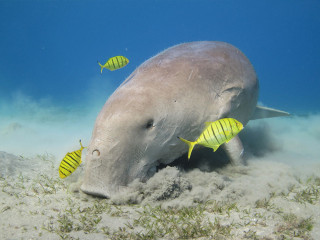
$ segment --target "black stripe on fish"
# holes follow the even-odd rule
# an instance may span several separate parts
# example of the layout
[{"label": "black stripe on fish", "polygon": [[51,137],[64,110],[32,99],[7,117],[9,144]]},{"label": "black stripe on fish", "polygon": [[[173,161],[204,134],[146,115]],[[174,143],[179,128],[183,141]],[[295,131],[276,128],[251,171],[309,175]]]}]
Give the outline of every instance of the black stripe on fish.
[{"label": "black stripe on fish", "polygon": [[[218,122],[214,122],[216,126],[217,130],[219,130],[217,123]],[[221,138],[221,134],[219,134],[220,139]],[[222,139],[222,141],[223,141],[223,140]],[[220,145],[220,142],[219,143]]]},{"label": "black stripe on fish", "polygon": [[116,57],[116,58],[118,65],[119,68],[123,65],[119,63],[118,57]]},{"label": "black stripe on fish", "polygon": [[220,144],[219,140],[218,139],[212,126],[212,124],[210,125],[215,138],[216,138],[217,142]]},{"label": "black stripe on fish", "polygon": [[77,169],[69,163],[69,162],[64,159],[63,159],[62,163],[65,163],[74,169]]},{"label": "black stripe on fish", "polygon": [[67,171],[71,174],[73,172],[61,166],[61,168],[65,169]]},{"label": "black stripe on fish", "polygon": [[225,136],[226,141],[227,139],[227,135],[226,137],[225,131],[220,121],[219,122],[219,123],[222,129]]},{"label": "black stripe on fish", "polygon": [[231,123],[229,119],[227,119],[228,122],[230,126],[232,136],[234,137],[233,129]]},{"label": "black stripe on fish", "polygon": [[78,166],[73,166],[64,162],[62,163],[61,163],[60,167],[68,169],[73,172],[77,167]]},{"label": "black stripe on fish", "polygon": [[71,156],[74,156],[77,162],[80,163],[81,159],[81,151],[80,153],[80,157],[79,155],[78,151],[79,152],[79,150],[77,151],[75,151],[70,154],[74,154]]},{"label": "black stripe on fish", "polygon": [[59,173],[65,176],[66,177],[67,177],[66,173],[65,175],[60,169],[59,172]]},{"label": "black stripe on fish", "polygon": [[238,127],[236,121],[235,124],[236,128],[237,126],[238,131],[240,131]]},{"label": "black stripe on fish", "polygon": [[114,69],[116,69],[116,67],[114,63],[113,58],[112,59],[111,58]]},{"label": "black stripe on fish", "polygon": [[[71,158],[70,161],[74,160],[72,161],[75,161],[79,166],[79,162],[70,155],[72,154],[69,155],[67,156]],[[71,160],[71,159],[72,159],[72,160]]]},{"label": "black stripe on fish", "polygon": [[77,156],[78,157],[80,158],[82,156],[78,154],[78,151],[76,151],[74,152]]},{"label": "black stripe on fish", "polygon": [[68,156],[78,163],[78,159],[77,161],[78,158],[76,154],[74,153],[76,152],[71,152]]},{"label": "black stripe on fish", "polygon": [[[206,138],[205,134],[203,133],[204,138],[207,143],[209,144],[208,140]],[[209,136],[211,135],[209,134],[208,134]]]}]

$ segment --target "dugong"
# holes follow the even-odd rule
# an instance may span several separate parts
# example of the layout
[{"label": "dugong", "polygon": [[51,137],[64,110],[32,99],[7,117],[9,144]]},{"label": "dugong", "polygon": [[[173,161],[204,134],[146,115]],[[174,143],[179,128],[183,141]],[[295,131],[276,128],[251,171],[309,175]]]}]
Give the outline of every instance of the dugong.
[{"label": "dugong", "polygon": [[[221,118],[229,117],[237,119],[245,126],[250,119],[289,115],[285,112],[256,106],[258,97],[259,85],[257,77],[253,67],[245,55],[237,48],[227,43],[210,41],[201,41],[181,44],[171,47],[146,61],[133,72],[115,91],[106,102],[96,120],[91,141],[87,149],[85,173],[81,190],[86,193],[104,197],[109,197],[120,191],[135,179],[145,181],[155,173],[158,164],[169,164],[188,151],[187,145],[177,138],[179,136],[193,141],[201,134],[206,122],[216,121]],[[243,147],[240,140],[237,136],[228,143],[223,145],[227,155],[234,164],[243,164]],[[197,160],[191,158],[191,162]]]}]

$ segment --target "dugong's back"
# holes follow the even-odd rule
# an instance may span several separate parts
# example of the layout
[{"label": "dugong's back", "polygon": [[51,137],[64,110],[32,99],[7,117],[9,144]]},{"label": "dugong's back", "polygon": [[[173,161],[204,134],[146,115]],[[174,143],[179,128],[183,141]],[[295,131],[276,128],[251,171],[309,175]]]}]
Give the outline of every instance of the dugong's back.
[{"label": "dugong's back", "polygon": [[163,104],[168,99],[177,101],[177,113],[182,110],[181,114],[191,111],[195,116],[198,114],[203,118],[198,121],[213,121],[223,117],[234,117],[245,125],[249,120],[256,106],[259,86],[256,74],[252,65],[245,55],[238,49],[230,44],[223,42],[205,41],[180,44],[170,48],[151,58],[142,64],[119,88],[131,86],[145,88],[149,89],[151,95],[154,90],[154,96],[159,96],[159,91],[163,91],[164,99]]}]

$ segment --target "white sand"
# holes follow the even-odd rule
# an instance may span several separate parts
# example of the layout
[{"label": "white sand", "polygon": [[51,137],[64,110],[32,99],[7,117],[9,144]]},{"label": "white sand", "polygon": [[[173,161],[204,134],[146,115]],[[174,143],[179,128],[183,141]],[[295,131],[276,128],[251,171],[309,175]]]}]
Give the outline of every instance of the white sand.
[{"label": "white sand", "polygon": [[216,239],[320,239],[320,115],[316,116],[268,120],[252,123],[247,132],[243,134],[250,158],[247,166],[239,167],[230,166],[211,172],[205,172],[195,169],[185,173],[173,167],[168,167],[160,171],[146,183],[134,182],[127,191],[108,200],[88,196],[78,191],[84,166],[80,167],[74,174],[65,180],[58,179],[58,167],[60,160],[49,155],[27,158],[22,158],[0,151],[0,239],[173,239],[181,238]]}]

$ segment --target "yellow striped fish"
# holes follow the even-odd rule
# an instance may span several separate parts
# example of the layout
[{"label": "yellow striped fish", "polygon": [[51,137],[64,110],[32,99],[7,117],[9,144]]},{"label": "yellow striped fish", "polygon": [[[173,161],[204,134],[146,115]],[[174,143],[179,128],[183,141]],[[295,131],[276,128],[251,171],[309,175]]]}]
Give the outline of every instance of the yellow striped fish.
[{"label": "yellow striped fish", "polygon": [[81,140],[79,140],[81,148],[78,150],[74,151],[70,153],[67,153],[63,159],[60,164],[59,170],[59,174],[60,178],[64,178],[72,174],[81,163],[81,157],[82,151],[85,147],[82,146]]},{"label": "yellow striped fish", "polygon": [[204,130],[197,139],[196,141],[192,142],[179,137],[178,138],[187,144],[188,144],[189,148],[188,155],[188,159],[190,159],[191,153],[195,145],[198,144],[209,148],[213,148],[214,152],[219,148],[219,146],[226,142],[228,142],[242,130],[244,125],[235,119],[231,118],[225,118],[212,122],[205,122],[206,126]]},{"label": "yellow striped fish", "polygon": [[125,66],[129,63],[129,61],[126,57],[122,56],[117,56],[110,58],[103,66],[99,61],[98,63],[101,68],[101,74],[102,74],[103,67],[104,68],[111,70],[111,71],[119,69]]}]

